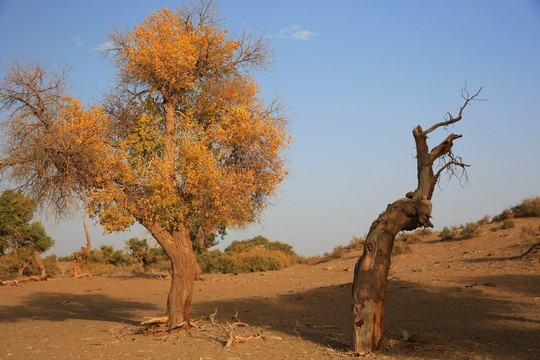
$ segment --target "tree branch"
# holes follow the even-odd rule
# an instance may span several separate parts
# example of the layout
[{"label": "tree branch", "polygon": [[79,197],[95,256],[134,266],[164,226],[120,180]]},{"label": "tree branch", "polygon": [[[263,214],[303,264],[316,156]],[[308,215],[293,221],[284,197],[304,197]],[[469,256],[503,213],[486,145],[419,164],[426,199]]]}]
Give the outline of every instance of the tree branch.
[{"label": "tree branch", "polygon": [[461,120],[463,112],[470,102],[474,100],[478,101],[482,101],[485,99],[477,99],[477,98],[482,90],[482,86],[474,95],[470,96],[465,86],[462,90],[462,98],[465,98],[465,103],[461,106],[457,117],[454,118],[450,113],[447,113],[448,117],[448,120],[436,124],[431,127],[423,132],[424,136],[432,132],[441,126],[445,127]]}]

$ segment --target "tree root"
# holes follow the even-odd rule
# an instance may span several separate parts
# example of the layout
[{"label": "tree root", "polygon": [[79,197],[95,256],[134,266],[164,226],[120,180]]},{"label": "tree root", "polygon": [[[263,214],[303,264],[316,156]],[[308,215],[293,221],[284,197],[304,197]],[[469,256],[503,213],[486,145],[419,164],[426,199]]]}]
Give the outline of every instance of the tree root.
[{"label": "tree root", "polygon": [[213,314],[200,316],[198,320],[189,322],[189,326],[184,322],[166,330],[161,326],[159,330],[160,325],[166,324],[168,320],[168,316],[151,318],[145,321],[141,322],[141,325],[148,325],[151,327],[140,332],[150,334],[161,334],[161,340],[168,341],[171,339],[176,339],[179,335],[164,335],[166,332],[170,334],[173,330],[193,328],[201,330],[206,334],[209,329],[221,329],[225,334],[227,339],[224,343],[224,347],[229,348],[236,344],[245,343],[252,341],[270,339],[283,340],[280,337],[267,335],[259,329],[255,335],[245,336],[236,335],[234,330],[241,327],[246,328],[251,327],[248,323],[241,321],[238,317],[238,311],[230,318],[234,321],[232,323],[228,322],[224,324],[220,324],[215,318],[218,312],[216,308]]}]

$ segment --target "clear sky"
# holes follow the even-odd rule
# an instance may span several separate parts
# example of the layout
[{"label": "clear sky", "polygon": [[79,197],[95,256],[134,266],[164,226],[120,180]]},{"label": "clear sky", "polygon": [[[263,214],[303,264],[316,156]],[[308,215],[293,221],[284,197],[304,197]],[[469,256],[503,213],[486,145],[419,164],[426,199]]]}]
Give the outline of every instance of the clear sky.
[{"label": "clear sky", "polygon": [[[222,0],[217,5],[225,18],[224,25],[233,35],[243,28],[260,32],[270,37],[274,55],[272,72],[256,75],[265,98],[282,97],[290,118],[294,141],[288,153],[290,176],[259,222],[242,231],[231,231],[219,246],[261,234],[270,239],[289,243],[302,255],[320,254],[367,232],[371,223],[387,205],[416,188],[416,170],[414,142],[411,131],[418,124],[426,127],[443,120],[447,111],[456,115],[462,102],[460,91],[466,81],[471,92],[483,86],[482,96],[486,101],[473,103],[466,109],[463,120],[448,130],[465,135],[455,143],[454,152],[470,164],[468,185],[443,179],[433,198],[433,222],[436,229],[479,219],[486,215],[495,215],[524,198],[540,194],[540,0],[374,1],[308,1],[282,0],[268,1]],[[109,62],[96,51],[112,27],[133,26],[161,7],[174,8],[180,6],[180,1],[30,0],[0,0],[0,62],[13,58],[70,64],[74,95],[88,103],[100,97],[100,91],[111,85],[113,70]],[[45,222],[57,245],[50,251],[65,256],[86,243],[80,219],[56,224],[51,219]],[[94,245],[111,244],[119,249],[130,236],[151,237],[143,230],[103,236],[100,226],[91,226]],[[444,130],[432,135],[432,146],[449,134]]]}]

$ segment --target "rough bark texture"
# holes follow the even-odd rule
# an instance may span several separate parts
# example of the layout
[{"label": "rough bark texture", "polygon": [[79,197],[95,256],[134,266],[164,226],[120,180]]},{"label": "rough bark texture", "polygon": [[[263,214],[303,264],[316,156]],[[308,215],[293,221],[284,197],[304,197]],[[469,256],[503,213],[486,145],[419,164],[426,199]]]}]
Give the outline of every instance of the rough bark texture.
[{"label": "rough bark texture", "polygon": [[167,302],[167,325],[170,329],[182,326],[189,327],[189,317],[190,307],[192,300],[194,285],[194,281],[198,267],[195,252],[193,248],[189,232],[187,229],[183,229],[170,232],[164,229],[158,223],[147,223],[146,226],[170,258],[171,266],[172,280]]},{"label": "rough bark texture", "polygon": [[[460,109],[457,117],[452,117],[449,113],[447,120],[436,124],[424,131],[420,125],[413,130],[417,153],[417,168],[418,188],[413,192],[407,193],[406,197],[398,200],[388,206],[386,210],[373,223],[367,236],[363,252],[356,265],[353,283],[353,348],[356,353],[368,353],[379,346],[383,337],[383,327],[385,296],[386,285],[392,249],[395,237],[400,231],[411,230],[421,227],[434,227],[430,221],[432,208],[431,199],[440,175],[443,171],[447,171],[452,175],[456,175],[456,170],[463,169],[468,166],[452,153],[453,140],[461,138],[461,135],[450,134],[446,139],[430,151],[427,142],[428,134],[440,127],[445,127],[461,120],[463,111],[467,105],[479,95],[481,89],[470,97],[465,88],[462,93],[465,103]],[[434,161],[440,161],[441,165],[437,172],[433,172]]]},{"label": "rough bark texture", "polygon": [[394,238],[400,230],[411,230],[421,226],[430,226],[429,218],[431,211],[431,202],[427,200],[418,200],[403,198],[389,205],[384,213],[382,213],[372,225],[367,236],[363,254],[356,265],[353,286],[353,320],[354,324],[353,343],[355,351],[363,353],[371,351],[379,345],[383,337],[383,323],[386,285]]},{"label": "rough bark texture", "polygon": [[41,256],[41,252],[35,249],[33,251],[33,255],[35,263],[38,268],[40,272],[40,277],[47,277],[47,273],[42,259]]},{"label": "rough bark texture", "polygon": [[74,277],[77,277],[83,274],[83,268],[85,264],[88,253],[84,250],[80,250],[72,254],[72,257],[75,262],[74,273]]}]

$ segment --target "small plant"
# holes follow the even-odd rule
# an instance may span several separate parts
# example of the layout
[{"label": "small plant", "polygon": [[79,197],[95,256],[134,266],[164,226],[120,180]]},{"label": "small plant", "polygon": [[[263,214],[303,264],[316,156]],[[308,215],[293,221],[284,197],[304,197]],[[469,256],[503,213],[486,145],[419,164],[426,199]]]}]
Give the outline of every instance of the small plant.
[{"label": "small plant", "polygon": [[396,238],[394,242],[394,245],[392,249],[392,256],[395,256],[410,252],[411,250],[407,242],[399,239],[407,239],[407,237],[403,237],[399,236],[401,237]]},{"label": "small plant", "polygon": [[[520,235],[524,242],[533,242],[536,240],[537,236],[537,235],[532,226],[527,226],[529,227],[522,226],[521,229],[521,233]],[[540,226],[538,230],[540,231]]]},{"label": "small plant", "polygon": [[424,229],[420,229],[415,232],[419,232],[419,236],[424,237],[429,236],[432,232],[432,230],[428,228],[422,228]]},{"label": "small plant", "polygon": [[446,226],[445,226],[439,235],[439,236],[441,240],[446,241],[450,240],[454,238],[454,231],[449,228]]},{"label": "small plant", "polygon": [[473,223],[468,223],[463,226],[460,235],[462,239],[469,239],[480,236],[481,232],[477,224]]},{"label": "small plant", "polygon": [[483,218],[477,221],[477,225],[486,225],[490,223],[490,217],[489,215],[485,215]]},{"label": "small plant", "polygon": [[362,250],[365,242],[365,236],[363,237],[359,237],[353,236],[352,240],[349,243],[346,247],[347,252],[348,251],[357,250]]},{"label": "small plant", "polygon": [[514,228],[515,224],[513,219],[508,219],[504,220],[502,225],[502,229],[505,229]]},{"label": "small plant", "polygon": [[331,253],[324,253],[322,261],[336,259],[343,257],[347,251],[345,247],[343,245],[339,245],[335,247]]}]

